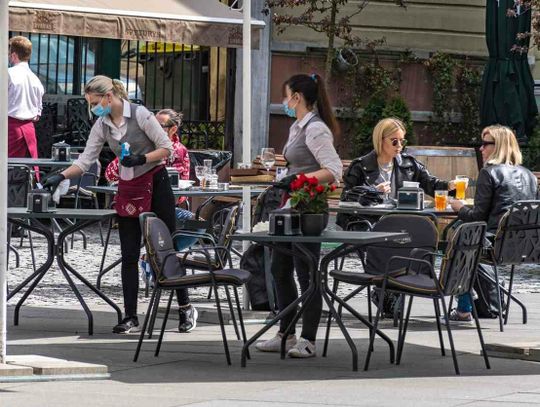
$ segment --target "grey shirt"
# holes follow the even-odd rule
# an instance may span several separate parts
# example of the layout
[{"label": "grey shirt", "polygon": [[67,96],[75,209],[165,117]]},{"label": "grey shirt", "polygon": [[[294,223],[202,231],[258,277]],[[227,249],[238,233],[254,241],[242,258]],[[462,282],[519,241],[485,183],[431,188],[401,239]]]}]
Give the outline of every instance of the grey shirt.
[{"label": "grey shirt", "polygon": [[333,144],[333,136],[327,125],[314,113],[310,111],[302,120],[294,122],[290,129],[289,137],[285,146],[283,152],[288,164],[290,174],[307,173],[322,169],[326,169],[331,172],[334,177],[334,182],[339,182],[342,178],[343,166]]},{"label": "grey shirt", "polygon": [[[93,126],[83,152],[73,164],[80,168],[84,172],[88,171],[91,165],[97,160],[105,142],[107,142],[116,156],[120,156],[120,143],[127,141],[133,146],[132,151],[133,154],[145,154],[163,147],[168,150],[170,156],[173,151],[173,146],[171,141],[153,114],[143,106],[131,105],[128,101],[124,101],[123,120],[121,124],[117,127],[111,120],[109,116],[103,118],[99,118]],[[134,178],[143,174],[161,162],[155,162],[147,164],[133,168]],[[147,137],[141,143],[136,141],[135,143],[130,142],[130,138],[137,137],[135,133],[139,133],[139,131]],[[123,178],[122,174],[126,169],[120,165],[119,167],[120,177]],[[128,128],[132,129],[128,135]]]}]

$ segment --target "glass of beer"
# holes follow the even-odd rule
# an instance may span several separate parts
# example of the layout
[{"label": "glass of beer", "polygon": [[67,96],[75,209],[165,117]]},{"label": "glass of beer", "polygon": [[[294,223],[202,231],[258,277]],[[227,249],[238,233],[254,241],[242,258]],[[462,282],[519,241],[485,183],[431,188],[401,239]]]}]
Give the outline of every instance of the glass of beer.
[{"label": "glass of beer", "polygon": [[465,195],[469,180],[467,176],[459,175],[457,175],[455,180],[454,181],[456,188],[456,199],[460,200],[464,200],[465,199]]},{"label": "glass of beer", "polygon": [[437,190],[436,189],[434,199],[435,197],[435,210],[438,211],[445,211],[447,206],[448,196],[448,191],[442,190]]}]

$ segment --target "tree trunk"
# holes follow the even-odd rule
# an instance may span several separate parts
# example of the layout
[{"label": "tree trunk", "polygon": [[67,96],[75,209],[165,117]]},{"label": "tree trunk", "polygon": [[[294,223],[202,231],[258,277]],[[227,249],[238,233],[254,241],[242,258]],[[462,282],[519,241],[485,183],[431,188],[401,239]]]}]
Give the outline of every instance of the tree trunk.
[{"label": "tree trunk", "polygon": [[328,32],[328,44],[326,57],[325,72],[325,81],[328,83],[332,74],[332,67],[333,61],[335,54],[334,45],[336,24],[337,6],[337,0],[332,0],[332,5],[330,19],[330,28]]}]

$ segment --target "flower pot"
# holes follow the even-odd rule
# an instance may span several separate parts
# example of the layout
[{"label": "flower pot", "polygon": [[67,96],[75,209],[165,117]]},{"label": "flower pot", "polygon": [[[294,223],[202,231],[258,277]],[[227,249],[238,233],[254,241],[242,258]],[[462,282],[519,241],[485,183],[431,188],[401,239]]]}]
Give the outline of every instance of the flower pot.
[{"label": "flower pot", "polygon": [[342,48],[337,51],[335,61],[336,63],[336,67],[339,72],[345,72],[359,63],[358,58],[354,51],[348,48]]},{"label": "flower pot", "polygon": [[306,213],[301,215],[301,228],[303,235],[310,236],[317,236],[321,234],[325,229],[328,223],[329,219],[328,213],[318,213],[316,214]]}]

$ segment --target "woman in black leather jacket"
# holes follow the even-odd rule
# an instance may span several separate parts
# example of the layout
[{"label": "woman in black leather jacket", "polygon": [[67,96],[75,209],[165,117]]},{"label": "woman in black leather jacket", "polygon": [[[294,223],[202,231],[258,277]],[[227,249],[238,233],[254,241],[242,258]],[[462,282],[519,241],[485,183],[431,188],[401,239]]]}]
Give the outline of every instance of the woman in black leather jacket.
[{"label": "woman in black leather jacket", "polygon": [[[402,187],[404,181],[418,182],[426,194],[433,196],[435,190],[451,190],[455,189],[453,182],[443,181],[429,174],[425,166],[413,157],[401,151],[406,145],[405,136],[406,132],[404,124],[399,119],[393,118],[385,118],[376,125],[372,134],[374,150],[366,155],[352,161],[344,177],[344,187],[341,200],[346,200],[347,192],[356,186],[371,186],[390,197],[395,198],[398,189]],[[337,224],[345,228],[349,222],[356,219],[349,215],[339,214],[337,220]]]},{"label": "woman in black leather jacket", "polygon": [[464,222],[479,221],[487,222],[489,232],[496,232],[500,218],[513,203],[520,200],[533,200],[537,198],[537,180],[533,173],[522,166],[522,156],[515,135],[509,127],[494,125],[485,128],[482,132],[482,145],[480,149],[485,166],[480,170],[477,181],[477,187],[474,199],[474,206],[471,208],[464,206],[462,202],[455,200],[451,201],[452,209],[458,213],[458,218]]},{"label": "woman in black leather jacket", "polygon": [[[537,199],[538,189],[537,179],[529,170],[521,166],[522,156],[515,136],[510,128],[499,125],[494,125],[485,128],[482,132],[482,145],[480,149],[483,158],[484,166],[480,171],[477,181],[477,187],[472,208],[466,207],[461,201],[455,200],[450,202],[452,209],[458,213],[458,219],[465,222],[480,221],[487,222],[488,232],[496,232],[500,219],[512,204],[521,200],[532,200]],[[456,321],[472,321],[472,303],[469,293],[458,297],[458,307],[449,313],[449,319]],[[480,264],[484,274],[495,277],[493,270],[489,265]],[[496,288],[494,284],[491,290],[482,296],[492,298],[491,303],[496,299]],[[492,317],[498,312],[494,306],[490,304]]]}]

